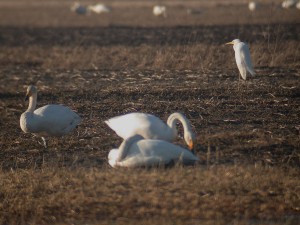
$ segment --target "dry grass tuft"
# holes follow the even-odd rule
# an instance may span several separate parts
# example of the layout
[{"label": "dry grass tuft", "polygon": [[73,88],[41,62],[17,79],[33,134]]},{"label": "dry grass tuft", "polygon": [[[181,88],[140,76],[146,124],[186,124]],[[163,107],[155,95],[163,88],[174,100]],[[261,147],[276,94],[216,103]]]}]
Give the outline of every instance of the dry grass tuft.
[{"label": "dry grass tuft", "polygon": [[[210,30],[205,27],[198,27],[196,28],[186,28],[182,31],[184,35],[177,35],[179,39],[179,43],[174,43],[164,36],[157,40],[161,42],[161,44],[146,40],[147,36],[160,35],[160,30],[156,28],[140,29],[137,32],[138,38],[145,39],[145,41],[139,41],[132,46],[130,42],[134,42],[130,36],[123,36],[124,32],[130,34],[130,30],[122,28],[111,28],[101,29],[97,31],[93,29],[88,30],[83,34],[77,33],[80,29],[75,28],[62,33],[61,35],[69,36],[71,31],[75,35],[75,39],[70,45],[69,42],[55,43],[57,32],[55,28],[51,29],[37,29],[33,37],[41,35],[48,35],[49,40],[42,40],[40,44],[34,44],[29,41],[28,45],[20,46],[4,46],[0,48],[1,52],[6,54],[0,54],[0,64],[37,66],[46,69],[50,68],[65,69],[79,69],[92,70],[96,69],[107,70],[122,70],[127,68],[148,69],[173,69],[184,70],[186,69],[197,70],[204,72],[213,71],[218,71],[222,72],[225,68],[235,68],[234,52],[231,47],[223,45],[225,42],[237,37],[229,33],[227,37],[220,39],[218,32],[222,32],[223,27],[215,27]],[[256,68],[265,67],[299,68],[300,52],[297,38],[290,38],[286,40],[286,37],[293,36],[295,31],[291,31],[289,27],[265,26],[260,25],[255,27],[249,26],[246,30],[251,28],[251,33],[243,30],[237,32],[230,27],[226,28],[234,33],[238,32],[241,39],[246,42],[249,42],[253,62]],[[9,45],[17,41],[9,39],[15,39],[18,30],[9,30],[5,41]],[[106,37],[109,32],[116,33],[114,39],[115,45],[107,46],[105,43],[109,42],[110,37]],[[168,32],[173,36],[178,28],[170,28],[167,30],[161,28],[161,32]],[[209,42],[202,37],[202,32],[210,32],[209,36],[212,36]],[[104,32],[105,36],[99,41],[94,40],[94,35],[102,36]],[[272,34],[270,28],[281,30]]]},{"label": "dry grass tuft", "polygon": [[[300,212],[299,198],[300,132],[300,92],[299,13],[296,9],[282,10],[275,5],[268,7],[269,0],[264,1],[260,9],[253,14],[249,12],[246,4],[234,0],[230,3],[219,0],[208,1],[166,1],[169,17],[162,20],[151,15],[152,2],[144,1],[109,1],[115,10],[109,15],[78,16],[69,12],[69,0],[0,1],[0,147],[0,224],[152,224],[248,224],[298,224]],[[103,122],[107,118],[134,111],[152,113],[166,120],[169,114],[176,111],[182,112],[190,119],[197,136],[198,143],[195,150],[201,161],[198,166],[187,168],[178,166],[164,170],[160,168],[145,170],[114,170],[107,165],[107,153],[122,142]],[[60,139],[50,138],[48,150],[43,148],[37,139],[19,129],[19,119],[26,106],[23,100],[27,84],[35,84],[39,87],[38,106],[54,103],[67,105],[80,114],[83,120],[78,130],[71,135]],[[257,75],[239,82],[233,49],[223,44],[235,38],[248,42]],[[201,12],[196,15],[186,15],[187,7],[199,7]],[[182,137],[176,143],[183,145]],[[182,136],[182,127],[178,132]]]},{"label": "dry grass tuft", "polygon": [[179,167],[166,170],[159,169],[145,170],[112,170],[106,167],[89,169],[79,168],[72,169],[47,167],[40,170],[14,170],[0,174],[1,180],[5,186],[1,185],[1,202],[0,209],[2,213],[0,218],[1,224],[28,223],[34,224],[57,223],[91,223],[102,220],[114,220],[118,218],[147,219],[173,218],[185,220],[215,220],[215,218],[233,219],[271,219],[282,218],[284,214],[296,215],[299,211],[299,180],[293,178],[299,176],[299,170],[289,170],[288,175],[284,169],[255,166],[220,166],[204,168],[197,166],[192,168],[183,168]]}]

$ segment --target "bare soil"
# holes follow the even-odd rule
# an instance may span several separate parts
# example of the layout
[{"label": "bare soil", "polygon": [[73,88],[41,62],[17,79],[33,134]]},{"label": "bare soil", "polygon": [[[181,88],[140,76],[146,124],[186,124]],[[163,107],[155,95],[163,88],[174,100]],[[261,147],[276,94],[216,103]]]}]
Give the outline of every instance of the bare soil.
[{"label": "bare soil", "polygon": [[[175,224],[298,224],[300,216],[300,83],[300,13],[296,9],[284,10],[279,7],[279,1],[270,6],[268,1],[263,1],[258,11],[250,14],[246,4],[240,1],[166,1],[170,15],[165,19],[153,17],[151,13],[152,4],[147,1],[121,1],[107,2],[115,9],[111,14],[82,16],[72,14],[69,10],[69,1],[2,1],[0,3],[0,218],[0,224],[133,224],[137,222]],[[119,145],[122,140],[104,124],[104,120],[117,115],[135,111],[152,113],[166,121],[169,114],[176,111],[184,113],[190,120],[197,137],[196,153],[201,160],[198,166],[190,168],[177,167],[168,169],[136,170],[114,170],[107,165],[107,157],[109,150]],[[23,133],[19,126],[19,118],[28,105],[23,101],[26,88],[30,84],[38,85],[38,106],[52,103],[67,105],[80,114],[83,119],[82,123],[72,135],[61,138],[49,138],[49,149],[43,149],[39,139]],[[248,77],[246,82],[239,79],[232,48],[223,44],[237,37],[249,43],[251,54],[257,75]],[[201,10],[199,14],[189,15],[185,12],[190,6]],[[183,138],[178,138],[177,143],[184,146]]]}]

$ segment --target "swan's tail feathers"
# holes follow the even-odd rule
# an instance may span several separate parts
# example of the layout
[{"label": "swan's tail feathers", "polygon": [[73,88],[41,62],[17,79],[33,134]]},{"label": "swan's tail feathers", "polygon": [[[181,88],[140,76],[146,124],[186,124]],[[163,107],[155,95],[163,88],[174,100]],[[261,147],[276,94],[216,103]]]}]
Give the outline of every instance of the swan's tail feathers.
[{"label": "swan's tail feathers", "polygon": [[116,124],[116,122],[114,118],[112,118],[104,121],[107,125],[108,126],[113,130],[115,130]]},{"label": "swan's tail feathers", "polygon": [[105,121],[104,121],[108,126],[110,128],[120,137],[124,139],[128,138],[128,130],[126,126],[126,125],[123,124],[121,120],[118,119],[121,117],[116,117],[109,119]]},{"label": "swan's tail feathers", "polygon": [[61,134],[57,135],[53,135],[56,136],[60,136],[65,135],[72,131],[76,128],[77,128],[81,121],[81,117],[78,115],[76,113],[72,120],[61,129],[59,133]]},{"label": "swan's tail feathers", "polygon": [[81,122],[81,120],[82,120],[80,116],[76,114],[76,115],[73,119],[70,125],[70,127],[71,129],[69,130],[72,130],[78,127]]}]

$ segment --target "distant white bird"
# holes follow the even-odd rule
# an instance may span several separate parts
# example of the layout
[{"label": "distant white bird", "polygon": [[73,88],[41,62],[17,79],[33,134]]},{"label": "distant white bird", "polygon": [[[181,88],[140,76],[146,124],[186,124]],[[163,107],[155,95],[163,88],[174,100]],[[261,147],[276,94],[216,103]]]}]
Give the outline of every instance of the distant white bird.
[{"label": "distant white bird", "polygon": [[153,7],[153,14],[156,16],[160,16],[167,17],[166,6],[156,5]]},{"label": "distant white bird", "polygon": [[37,136],[42,137],[45,147],[47,147],[46,143],[45,136],[57,136],[57,137],[65,135],[72,131],[80,122],[81,120],[80,116],[67,107],[60,105],[47,105],[42,107],[35,110],[37,102],[37,87],[30,85],[27,89],[26,98],[29,98],[29,105],[27,110],[21,115],[20,120],[20,126],[24,133],[31,133]]},{"label": "distant white bird", "polygon": [[226,43],[226,45],[233,45],[233,48],[235,52],[235,55],[236,63],[242,78],[246,81],[246,77],[247,71],[252,75],[256,75],[255,74],[251,61],[250,52],[248,46],[244,43],[239,40],[239,39],[235,39],[231,42]]},{"label": "distant white bird", "polygon": [[71,5],[70,9],[71,11],[76,13],[80,15],[84,15],[88,13],[89,11],[86,6],[81,5],[79,2],[75,2]]},{"label": "distant white bird", "polygon": [[108,159],[109,164],[114,168],[119,167],[134,168],[139,167],[143,167],[164,166],[171,165],[175,163],[180,163],[184,165],[194,165],[200,159],[190,151],[181,147],[165,141],[161,140],[157,140],[145,139],[140,135],[136,135],[123,141],[123,142],[118,149],[113,149],[109,152]]},{"label": "distant white bird", "polygon": [[252,1],[248,3],[248,7],[250,11],[255,11],[257,9],[258,5],[258,3],[254,1]]},{"label": "distant white bird", "polygon": [[195,135],[192,130],[189,120],[181,113],[174,113],[170,115],[167,121],[167,124],[157,117],[153,115],[144,113],[139,113],[135,112],[112,118],[104,122],[117,133],[117,135],[125,139],[138,134],[142,136],[147,139],[156,139],[165,140],[169,142],[173,142],[177,136],[176,122],[179,121],[182,123],[184,131],[184,138],[190,149],[192,149],[195,145]]},{"label": "distant white bird", "polygon": [[282,3],[282,8],[287,8],[285,9],[290,8],[291,8],[295,6],[297,4],[297,0],[284,0]]},{"label": "distant white bird", "polygon": [[296,4],[296,8],[300,10],[300,1]]},{"label": "distant white bird", "polygon": [[105,13],[109,13],[111,12],[111,8],[103,4],[99,4],[101,3],[94,5],[90,5],[88,6],[88,10],[92,11],[93,12],[98,14]]}]

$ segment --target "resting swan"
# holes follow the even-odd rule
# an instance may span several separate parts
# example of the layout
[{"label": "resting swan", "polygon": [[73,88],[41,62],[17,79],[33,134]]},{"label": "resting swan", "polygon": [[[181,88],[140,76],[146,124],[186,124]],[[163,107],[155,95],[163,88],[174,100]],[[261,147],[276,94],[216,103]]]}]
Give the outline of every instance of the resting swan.
[{"label": "resting swan", "polygon": [[114,168],[119,167],[133,168],[140,167],[148,167],[169,165],[178,162],[184,165],[194,165],[200,159],[190,151],[179,146],[173,144],[166,141],[161,140],[145,139],[140,135],[136,135],[123,141],[118,149],[113,149],[109,152],[108,159],[109,164]]},{"label": "resting swan", "polygon": [[37,102],[37,87],[30,85],[27,89],[26,98],[29,98],[29,105],[27,110],[21,115],[20,120],[20,126],[24,133],[33,133],[34,135],[41,136],[43,140],[45,147],[47,147],[46,143],[45,136],[62,136],[67,134],[73,130],[80,122],[81,120],[80,116],[67,107],[60,105],[47,105],[42,107],[35,110]]},{"label": "resting swan", "polygon": [[195,144],[195,136],[192,131],[190,123],[188,119],[182,114],[177,112],[170,115],[167,121],[167,124],[157,117],[153,115],[144,113],[139,113],[135,112],[115,117],[105,121],[105,123],[121,137],[124,139],[126,139],[135,135],[138,134],[142,136],[146,139],[157,139],[164,140],[172,143],[177,136],[177,132],[176,123],[178,119],[182,123],[184,130],[184,138],[190,149],[192,150]]}]

